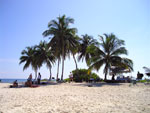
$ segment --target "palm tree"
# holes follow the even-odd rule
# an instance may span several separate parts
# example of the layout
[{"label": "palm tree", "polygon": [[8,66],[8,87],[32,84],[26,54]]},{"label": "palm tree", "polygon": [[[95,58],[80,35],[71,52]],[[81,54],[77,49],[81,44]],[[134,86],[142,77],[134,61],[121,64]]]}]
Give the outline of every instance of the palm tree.
[{"label": "palm tree", "polygon": [[[61,80],[63,80],[64,66],[64,61],[66,57],[69,53],[69,48],[74,47],[75,47],[75,45],[76,39],[75,41],[74,36],[77,31],[75,28],[70,28],[69,25],[70,24],[74,23],[74,19],[67,17],[64,15],[62,17],[58,17],[57,20],[53,20],[49,22],[48,27],[49,29],[43,32],[43,36],[50,36],[51,40],[50,39],[49,46],[52,46],[50,47],[55,48],[57,54],[55,55],[60,57],[61,54],[62,60],[62,71]],[[56,46],[53,46],[54,45]]]},{"label": "palm tree", "polygon": [[131,60],[127,58],[121,58],[119,62],[117,59],[113,59],[115,60],[117,60],[113,62],[112,60],[112,65],[110,71],[112,74],[112,80],[115,80],[115,75],[122,73],[128,73],[133,71],[133,64],[132,60]]},{"label": "palm tree", "polygon": [[89,61],[89,65],[90,69],[96,69],[98,71],[104,64],[104,69],[103,73],[105,74],[104,80],[107,80],[107,74],[112,70],[112,66],[119,67],[123,67],[123,69],[127,69],[127,68],[131,70],[133,70],[133,64],[132,60],[125,58],[123,58],[119,55],[127,55],[127,50],[123,46],[125,45],[123,40],[118,39],[115,35],[111,33],[112,34],[104,34],[105,38],[104,40],[103,36],[100,36],[101,43],[100,44],[101,49],[98,47],[94,49],[93,50],[94,55],[87,61]]},{"label": "palm tree", "polygon": [[37,77],[37,73],[38,67],[39,69],[41,65],[39,64],[38,60],[38,56],[36,56],[36,51],[35,47],[26,47],[26,49],[21,52],[22,56],[20,58],[20,63],[19,64],[26,62],[25,63],[25,64],[23,68],[23,70],[27,69],[31,64],[32,68],[35,72],[35,81]]},{"label": "palm tree", "polygon": [[81,40],[79,36],[75,35],[77,36],[74,36],[75,40],[76,40],[75,45],[77,47],[74,47],[70,48],[70,52],[72,55],[76,66],[76,70],[78,70],[77,59],[76,61],[75,55],[78,54],[80,45],[80,40]]},{"label": "palm tree", "polygon": [[53,64],[55,63],[55,59],[54,52],[50,49],[52,48],[49,48],[47,43],[44,41],[43,42],[41,41],[39,45],[36,46],[37,49],[36,56],[38,56],[38,61],[40,64],[41,66],[43,63],[46,64],[47,68],[49,68],[50,74],[50,78],[49,79],[51,80],[52,75],[51,71],[52,65]]},{"label": "palm tree", "polygon": [[93,37],[86,34],[81,36],[84,38],[81,38],[80,43],[79,50],[78,51],[79,55],[78,59],[79,61],[82,60],[83,62],[84,58],[87,64],[88,60],[91,56],[91,52],[89,52],[90,49],[88,48],[91,48],[92,46],[92,48],[99,45],[100,44],[96,41],[98,40],[93,39]]},{"label": "palm tree", "polygon": [[147,76],[149,77],[150,75],[150,68],[144,66],[143,68],[145,71]]}]

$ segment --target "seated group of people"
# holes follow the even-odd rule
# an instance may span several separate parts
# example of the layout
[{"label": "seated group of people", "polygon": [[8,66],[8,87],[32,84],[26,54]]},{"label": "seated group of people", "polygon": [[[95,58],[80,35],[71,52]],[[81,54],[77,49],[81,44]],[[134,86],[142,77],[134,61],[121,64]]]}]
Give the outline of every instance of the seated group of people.
[{"label": "seated group of people", "polygon": [[[30,87],[32,87],[33,82],[32,79],[32,74],[30,74],[27,80],[27,82],[25,82],[25,86]],[[37,83],[35,80],[35,83],[40,84],[41,78],[41,74],[40,73],[38,74]]]},{"label": "seated group of people", "polygon": [[[25,86],[30,87],[34,86],[33,85],[32,76],[32,74],[30,74],[26,82],[25,81]],[[38,77],[36,82],[35,80],[35,83],[40,84],[41,78],[41,74],[39,72]],[[18,84],[16,79],[13,83],[14,84],[9,87],[18,87]]]}]

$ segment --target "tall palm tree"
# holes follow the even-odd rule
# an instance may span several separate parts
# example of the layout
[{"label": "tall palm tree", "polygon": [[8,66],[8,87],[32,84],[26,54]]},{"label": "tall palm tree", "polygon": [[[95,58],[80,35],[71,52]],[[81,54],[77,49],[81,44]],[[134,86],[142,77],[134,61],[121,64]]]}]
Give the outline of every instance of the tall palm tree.
[{"label": "tall palm tree", "polygon": [[147,76],[150,77],[150,68],[144,66],[143,68],[145,71]]},{"label": "tall palm tree", "polygon": [[44,65],[45,63],[48,69],[49,67],[50,75],[49,79],[51,80],[52,75],[51,71],[52,65],[53,64],[55,63],[55,59],[54,52],[50,49],[52,48],[48,47],[48,45],[44,40],[43,42],[41,41],[39,45],[36,46],[37,49],[36,56],[38,56],[38,61],[40,64],[41,66],[44,62]]},{"label": "tall palm tree", "polygon": [[117,61],[112,61],[112,66],[110,70],[110,71],[112,74],[112,80],[115,80],[115,75],[122,73],[129,73],[133,71],[133,64],[132,60],[131,60],[127,58],[122,58],[120,59],[116,60],[118,59],[113,59]]},{"label": "tall palm tree", "polygon": [[88,48],[94,47],[99,45],[100,44],[96,41],[98,40],[93,39],[93,37],[86,34],[84,35],[82,35],[82,37],[80,41],[80,44],[78,52],[79,54],[78,60],[80,61],[81,59],[83,62],[84,58],[87,64],[88,59],[91,57],[91,53],[87,51],[90,49]]},{"label": "tall palm tree", "polygon": [[150,68],[144,66],[143,69],[145,69],[145,72],[150,73]]},{"label": "tall palm tree", "polygon": [[79,36],[75,35],[77,36],[74,36],[75,40],[76,40],[75,45],[77,47],[71,47],[70,49],[70,53],[72,54],[76,67],[76,71],[78,68],[77,61],[75,57],[76,54],[78,54],[80,45],[80,40],[81,40]]},{"label": "tall palm tree", "polygon": [[129,68],[129,69],[133,70],[133,64],[132,60],[125,58],[123,58],[119,55],[127,55],[127,51],[125,47],[123,47],[125,44],[123,40],[118,39],[115,35],[111,33],[112,34],[104,34],[105,38],[105,40],[103,36],[100,36],[100,47],[102,48],[97,48],[93,49],[93,51],[94,55],[87,61],[89,61],[90,69],[96,69],[98,71],[104,64],[104,69],[103,73],[105,74],[104,80],[107,80],[107,74],[111,71],[112,67],[112,66],[119,67]]},{"label": "tall palm tree", "polygon": [[20,58],[20,63],[18,64],[21,64],[25,62],[25,64],[23,68],[23,70],[27,69],[31,64],[32,68],[35,72],[35,81],[37,77],[37,73],[38,67],[39,69],[41,65],[39,64],[38,60],[38,56],[36,56],[36,51],[35,47],[26,47],[26,49],[21,52],[22,56]]},{"label": "tall palm tree", "polygon": [[[69,25],[74,23],[74,19],[67,17],[64,15],[62,17],[58,17],[57,20],[53,20],[49,22],[48,27],[49,29],[43,32],[43,36],[50,36],[50,40],[51,39],[49,43],[49,46],[53,47],[51,48],[56,48],[57,52],[56,50],[57,55],[55,56],[60,56],[61,54],[62,60],[62,71],[61,80],[63,80],[64,66],[64,61],[69,52],[69,48],[71,47],[75,47],[75,42],[76,42],[74,38],[74,36],[77,31],[77,29],[75,28],[70,28],[70,26]],[[52,46],[55,45],[57,46]]]}]

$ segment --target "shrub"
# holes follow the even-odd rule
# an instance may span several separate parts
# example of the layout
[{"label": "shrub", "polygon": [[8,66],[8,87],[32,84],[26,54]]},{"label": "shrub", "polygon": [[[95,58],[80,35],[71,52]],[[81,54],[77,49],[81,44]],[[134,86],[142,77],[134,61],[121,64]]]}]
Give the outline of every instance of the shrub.
[{"label": "shrub", "polygon": [[93,78],[95,82],[96,80],[97,82],[101,80],[100,79],[99,76],[95,73],[91,73],[93,72],[89,73],[87,69],[77,69],[79,70],[74,70],[72,71],[73,75],[73,80],[76,82],[83,82],[83,81],[87,82],[91,79],[89,78]]},{"label": "shrub", "polygon": [[137,82],[142,83],[144,83],[148,81],[146,80],[140,80]]},{"label": "shrub", "polygon": [[70,78],[66,78],[65,80],[64,78],[64,82],[70,82]]},{"label": "shrub", "polygon": [[49,80],[45,78],[46,79],[42,79],[41,82],[44,82]]}]

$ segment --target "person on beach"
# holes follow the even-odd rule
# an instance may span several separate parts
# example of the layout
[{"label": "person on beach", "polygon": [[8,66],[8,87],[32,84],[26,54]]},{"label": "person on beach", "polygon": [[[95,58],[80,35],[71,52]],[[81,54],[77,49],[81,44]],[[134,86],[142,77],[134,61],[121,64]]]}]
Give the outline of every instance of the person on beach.
[{"label": "person on beach", "polygon": [[16,79],[13,83],[13,85],[10,85],[10,88],[17,88],[18,87],[18,83]]},{"label": "person on beach", "polygon": [[13,83],[14,88],[15,87],[18,87],[18,83],[16,79]]},{"label": "person on beach", "polygon": [[71,71],[69,77],[71,82],[72,80],[73,82],[73,75]]},{"label": "person on beach", "polygon": [[31,87],[32,85],[32,74],[30,74],[28,78],[26,83],[25,84],[26,86]]},{"label": "person on beach", "polygon": [[38,84],[40,84],[41,76],[40,72],[38,75],[37,82],[38,80]]}]

